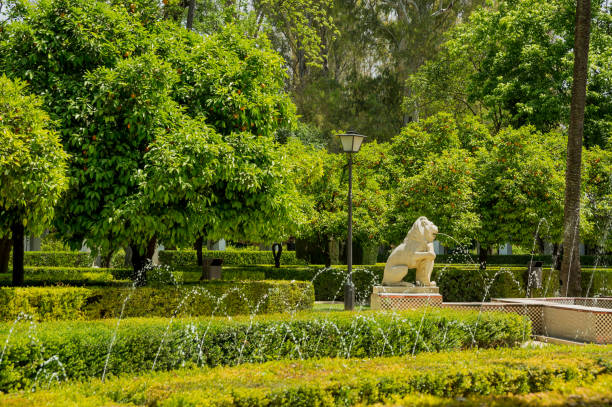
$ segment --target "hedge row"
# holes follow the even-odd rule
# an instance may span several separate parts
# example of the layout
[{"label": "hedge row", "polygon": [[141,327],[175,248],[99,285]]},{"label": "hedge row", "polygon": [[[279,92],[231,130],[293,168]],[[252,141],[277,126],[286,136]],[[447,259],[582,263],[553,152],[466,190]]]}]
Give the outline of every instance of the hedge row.
[{"label": "hedge row", "polygon": [[[491,298],[502,297],[523,297],[527,296],[528,274],[526,268],[501,267],[491,267],[484,271],[480,270],[476,267],[463,266],[459,267],[451,266],[436,266],[432,275],[432,280],[436,281],[445,301],[458,302],[487,301]],[[322,266],[314,266],[296,267],[288,266],[277,269],[273,267],[259,266],[253,266],[244,270],[263,271],[267,279],[312,281],[315,291],[315,300],[341,300],[343,296],[343,286],[346,279],[346,267],[338,266],[327,269]],[[368,301],[372,291],[372,286],[381,282],[385,265],[379,265],[353,269],[353,279],[356,289],[356,297],[359,302],[364,303]],[[535,296],[553,296],[558,289],[559,285],[558,272],[549,270],[543,270],[543,280],[542,289],[531,288],[529,294]],[[415,281],[415,270],[410,270],[405,281]],[[598,287],[594,289],[590,292],[598,292]]]},{"label": "hedge row", "polygon": [[[455,302],[488,300],[489,298],[524,297],[528,294],[526,289],[528,277],[525,267],[491,266],[484,273],[474,266],[464,265],[440,265],[435,268],[433,278],[438,284],[445,300]],[[223,268],[222,279],[226,281],[259,280],[292,280],[313,281],[316,300],[342,300],[343,291],[342,287],[346,274],[346,267],[336,266],[329,271],[322,266],[283,266],[280,270],[270,266],[231,266]],[[62,285],[85,286],[125,286],[132,274],[132,269],[30,267],[26,269],[25,284],[29,286]],[[612,296],[612,269],[583,269],[582,274],[583,296]],[[358,301],[364,303],[368,301],[372,285],[381,282],[384,266],[379,264],[370,266],[366,269],[355,269],[354,279],[356,284]],[[539,289],[530,289],[529,296],[555,296],[558,289],[558,273],[546,268],[543,273],[543,287]],[[198,284],[202,271],[174,272],[175,276],[186,285]],[[11,286],[11,274],[0,274],[0,285]],[[414,279],[414,271],[411,271],[406,279]],[[155,283],[150,278],[149,283]]]},{"label": "hedge row", "polygon": [[[539,405],[540,392],[548,392],[565,387],[589,386],[602,392],[593,396],[597,403],[587,404],[593,406],[610,405],[604,401],[612,399],[612,388],[599,385],[599,380],[611,384],[612,362],[612,349],[608,347],[587,347],[581,348],[552,347],[541,349],[486,350],[419,354],[414,357],[388,357],[369,359],[333,359],[278,361],[257,366],[247,365],[210,369],[194,369],[165,373],[150,373],[138,378],[122,377],[104,381],[98,379],[59,387],[44,391],[4,396],[4,404],[11,406],[58,405],[71,403],[82,407],[106,405],[142,405],[164,407],[218,406],[362,406],[388,402],[392,405],[463,405],[462,401],[488,400],[530,393]],[[577,397],[569,397],[562,403],[553,405],[585,405],[576,403]],[[499,405],[491,402],[477,405]]]},{"label": "hedge row", "polygon": [[0,320],[8,321],[13,320],[24,314],[35,320],[42,321],[51,320],[115,318],[119,316],[125,300],[124,317],[162,316],[192,316],[231,315],[278,312],[289,310],[312,308],[314,297],[313,287],[309,282],[265,281],[237,282],[213,281],[192,286],[155,288],[151,287],[134,288],[124,287],[92,287],[88,288],[68,287],[0,287]]},{"label": "hedge row", "polygon": [[[235,250],[215,251],[203,250],[203,257],[222,258],[224,265],[245,265],[268,264],[274,264],[274,260],[272,251],[240,250]],[[198,268],[196,253],[194,250],[164,250],[159,252],[159,257],[160,263],[167,265],[173,269],[178,270],[184,270]],[[305,262],[297,258],[294,251],[283,251],[281,255],[281,264],[288,265],[294,265],[305,264]]]},{"label": "hedge row", "polygon": [[[25,266],[66,267],[88,267],[92,265],[93,261],[90,253],[82,252],[55,252],[29,251],[25,253],[24,262]],[[223,258],[226,265],[274,264],[272,251],[242,250],[210,251],[204,250],[204,256]],[[196,263],[196,255],[194,250],[164,250],[159,253],[161,262],[178,270],[182,270],[199,268]],[[487,265],[515,265],[525,267],[529,261],[541,261],[548,266],[552,264],[552,255],[492,255],[488,256]],[[477,256],[473,255],[453,254],[455,255],[437,255],[436,260],[438,264],[446,263],[453,264],[478,263]],[[581,265],[586,266],[607,266],[612,265],[612,256],[608,255],[603,256],[581,255]],[[281,264],[288,265],[305,265],[304,261],[297,258],[294,251],[283,251],[281,258]],[[114,268],[123,268],[124,251],[120,250],[113,255],[111,263]]]},{"label": "hedge row", "polygon": [[29,388],[44,381],[40,372],[44,365],[47,376],[58,372],[59,364],[51,365],[47,362],[52,358],[61,364],[62,374],[71,379],[102,377],[109,349],[109,344],[113,343],[107,374],[133,373],[154,370],[167,370],[187,366],[213,366],[286,359],[302,359],[326,357],[358,358],[412,354],[427,351],[438,351],[474,347],[482,348],[514,345],[528,338],[531,332],[530,321],[515,314],[464,312],[445,310],[430,310],[393,313],[369,312],[357,313],[316,313],[312,312],[251,317],[190,319],[125,319],[116,329],[116,321],[60,322],[40,323],[33,337],[28,324],[18,324],[11,335],[12,324],[0,324],[0,343],[7,343],[4,357],[0,363],[0,392]]},{"label": "hedge row", "polygon": [[[531,261],[541,261],[544,265],[548,266],[552,265],[553,261],[552,255],[540,255],[523,254],[519,255],[489,255],[487,258],[487,265],[514,265],[525,266]],[[436,256],[436,262],[441,263],[478,263],[478,255],[454,254],[441,254]],[[598,256],[590,255],[584,255],[579,257],[583,266],[606,266],[612,265],[612,255],[602,255]]]},{"label": "hedge row", "polygon": [[[32,251],[26,251],[24,254],[24,266],[34,266],[57,267],[91,267],[93,260],[88,252],[54,252]],[[12,266],[12,257],[9,262]]]}]

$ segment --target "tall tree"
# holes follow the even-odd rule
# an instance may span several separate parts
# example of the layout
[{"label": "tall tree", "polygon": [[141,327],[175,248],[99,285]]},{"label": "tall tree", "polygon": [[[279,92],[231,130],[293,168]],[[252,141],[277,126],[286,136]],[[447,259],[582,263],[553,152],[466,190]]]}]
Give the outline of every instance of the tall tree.
[{"label": "tall tree", "polygon": [[[67,186],[66,169],[66,155],[56,133],[46,128],[50,118],[41,108],[42,101],[37,97],[26,94],[26,84],[20,80],[12,81],[2,74],[0,81],[0,156],[0,239],[12,236],[13,254],[13,285],[22,285],[24,281],[24,248],[23,241],[25,232],[40,233],[52,220],[56,203]],[[5,264],[9,259],[0,257],[0,263]],[[6,250],[2,254],[9,255]]]},{"label": "tall tree", "polygon": [[[571,93],[573,51],[575,6],[573,2],[564,0],[507,0],[494,7],[485,7],[474,12],[466,22],[451,30],[437,57],[425,64],[409,81],[413,86],[413,94],[406,99],[406,106],[417,105],[424,116],[439,111],[453,112],[457,114],[471,113],[483,116],[497,131],[506,126],[517,128],[529,124],[544,133],[568,124]],[[612,36],[609,6],[604,5],[602,0],[594,0],[592,36],[589,59],[587,104],[584,126],[585,146],[604,145],[612,130],[612,96],[609,91],[612,87]]]},{"label": "tall tree", "polygon": [[584,126],[584,116],[586,101],[586,96],[591,16],[591,0],[577,0],[575,24],[574,45],[574,64],[569,129],[568,133],[564,217],[564,228],[563,257],[560,276],[562,285],[561,292],[563,296],[581,296],[581,278],[579,246],[580,242],[580,212],[582,149]]}]

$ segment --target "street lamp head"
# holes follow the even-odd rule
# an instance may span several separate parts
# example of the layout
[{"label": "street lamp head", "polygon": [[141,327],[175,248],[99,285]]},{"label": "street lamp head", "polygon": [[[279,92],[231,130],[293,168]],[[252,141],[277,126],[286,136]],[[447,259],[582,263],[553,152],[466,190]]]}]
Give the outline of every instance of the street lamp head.
[{"label": "street lamp head", "polygon": [[360,149],[363,140],[366,136],[357,133],[352,131],[350,131],[345,134],[339,134],[343,149],[344,152],[349,153],[357,153]]}]

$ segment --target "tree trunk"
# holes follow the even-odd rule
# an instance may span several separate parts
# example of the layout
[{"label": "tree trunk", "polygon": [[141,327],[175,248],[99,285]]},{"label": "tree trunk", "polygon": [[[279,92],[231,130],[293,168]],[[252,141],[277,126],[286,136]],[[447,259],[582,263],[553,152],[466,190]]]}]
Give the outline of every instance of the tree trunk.
[{"label": "tree trunk", "polygon": [[195,11],[196,0],[189,0],[187,18],[186,26],[187,30],[191,31],[193,26],[194,15]]},{"label": "tree trunk", "polygon": [[132,261],[133,271],[132,280],[139,286],[144,286],[146,283],[146,277],[145,266],[150,263],[155,251],[156,245],[156,237],[152,237],[147,244],[146,250],[143,254],[137,245],[130,245],[132,253]]},{"label": "tree trunk", "polygon": [[8,237],[0,239],[0,274],[8,274],[8,267],[10,256],[11,249],[12,245],[12,240]]},{"label": "tree trunk", "polygon": [[20,218],[15,223],[11,225],[12,238],[13,242],[13,265],[12,282],[13,286],[22,286],[24,283],[24,227]]},{"label": "tree trunk", "polygon": [[194,244],[194,248],[196,251],[197,261],[197,265],[201,267],[203,263],[203,242],[204,240],[202,235],[199,235],[196,239]]},{"label": "tree trunk", "polygon": [[488,257],[490,253],[492,250],[491,248],[487,246],[487,247],[480,246],[479,253],[479,268],[482,270],[486,270],[487,263]]},{"label": "tree trunk", "polygon": [[560,276],[562,296],[581,296],[581,275],[579,250],[580,238],[580,206],[581,184],[581,158],[584,123],[584,113],[586,101],[586,94],[591,11],[591,0],[577,0],[574,45],[574,63],[570,119],[568,135],[564,218],[564,227],[563,256]]},{"label": "tree trunk", "polygon": [[112,257],[114,253],[114,251],[110,251],[106,256],[102,256],[101,261],[101,267],[106,268],[110,268]]}]

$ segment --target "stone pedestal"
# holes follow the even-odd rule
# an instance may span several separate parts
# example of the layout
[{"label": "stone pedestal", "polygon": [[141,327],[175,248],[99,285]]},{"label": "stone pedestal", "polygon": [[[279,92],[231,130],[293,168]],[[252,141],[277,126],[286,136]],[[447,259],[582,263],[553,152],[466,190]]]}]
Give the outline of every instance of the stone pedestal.
[{"label": "stone pedestal", "polygon": [[439,293],[439,288],[430,286],[426,287],[418,287],[414,286],[410,287],[396,286],[374,286],[370,301],[371,309],[376,310],[403,310],[414,309],[426,306],[440,306],[442,303],[442,297]]}]

